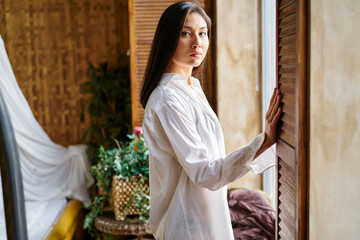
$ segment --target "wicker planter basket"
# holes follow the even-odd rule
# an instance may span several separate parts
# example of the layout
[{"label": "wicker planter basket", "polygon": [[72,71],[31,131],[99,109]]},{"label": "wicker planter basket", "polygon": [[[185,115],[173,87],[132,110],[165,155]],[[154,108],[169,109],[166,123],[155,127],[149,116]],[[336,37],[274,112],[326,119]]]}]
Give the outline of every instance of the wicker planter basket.
[{"label": "wicker planter basket", "polygon": [[147,181],[144,185],[141,181],[140,177],[135,177],[128,180],[130,181],[123,180],[119,180],[119,176],[114,176],[112,182],[112,190],[113,206],[115,215],[115,219],[119,221],[125,220],[128,215],[139,215],[141,214],[135,206],[131,205],[127,206],[129,202],[134,195],[136,189],[141,191],[148,192],[149,190],[149,185]]}]

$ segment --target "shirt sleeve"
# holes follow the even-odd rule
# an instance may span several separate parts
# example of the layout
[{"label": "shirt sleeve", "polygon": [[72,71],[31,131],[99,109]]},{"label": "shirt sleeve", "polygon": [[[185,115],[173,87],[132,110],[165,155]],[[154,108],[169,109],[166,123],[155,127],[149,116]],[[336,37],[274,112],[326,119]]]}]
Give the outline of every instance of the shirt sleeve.
[{"label": "shirt sleeve", "polygon": [[276,161],[276,157],[275,148],[276,150],[275,143],[273,146],[269,148],[265,151],[263,153],[250,163],[250,167],[252,168],[253,173],[257,175],[267,170],[268,169],[277,165]]},{"label": "shirt sleeve", "polygon": [[249,165],[258,150],[264,141],[264,133],[260,134],[249,144],[223,157],[217,157],[209,155],[208,147],[201,140],[196,128],[195,121],[193,120],[189,110],[178,104],[172,102],[168,102],[157,112],[157,116],[164,131],[169,141],[179,163],[182,167],[193,183],[212,190],[216,190],[236,180],[248,172],[251,168]]}]

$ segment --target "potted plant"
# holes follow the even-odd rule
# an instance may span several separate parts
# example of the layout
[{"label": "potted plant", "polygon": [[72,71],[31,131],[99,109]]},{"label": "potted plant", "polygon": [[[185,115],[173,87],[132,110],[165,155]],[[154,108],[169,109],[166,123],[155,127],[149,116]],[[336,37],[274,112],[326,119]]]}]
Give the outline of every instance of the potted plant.
[{"label": "potted plant", "polygon": [[81,85],[85,100],[82,106],[82,110],[80,114],[80,121],[85,121],[86,117],[89,117],[89,125],[82,137],[81,141],[86,142],[89,156],[93,164],[97,162],[98,150],[101,145],[108,149],[116,147],[114,140],[124,141],[128,138],[125,136],[131,132],[131,103],[129,66],[127,65],[113,69],[105,62],[96,67],[92,64],[89,64],[89,80]]},{"label": "potted plant", "polygon": [[129,134],[128,137],[131,140],[124,142],[117,142],[117,147],[107,151],[102,145],[99,149],[99,159],[97,163],[91,167],[91,171],[97,180],[97,186],[102,190],[103,194],[95,196],[89,207],[90,212],[85,216],[84,228],[88,229],[91,235],[96,235],[96,230],[93,225],[95,218],[103,213],[103,208],[112,204],[115,214],[116,220],[123,220],[130,215],[137,215],[137,219],[142,222],[147,223],[149,216],[150,205],[149,186],[149,168],[148,159],[149,153],[142,134]]}]

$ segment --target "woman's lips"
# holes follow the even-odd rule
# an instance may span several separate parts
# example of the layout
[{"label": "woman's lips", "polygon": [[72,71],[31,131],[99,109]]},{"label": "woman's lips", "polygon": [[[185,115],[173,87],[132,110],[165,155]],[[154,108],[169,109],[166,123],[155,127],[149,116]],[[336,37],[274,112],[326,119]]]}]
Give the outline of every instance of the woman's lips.
[{"label": "woman's lips", "polygon": [[189,56],[196,57],[200,57],[202,55],[201,52],[197,52],[197,51],[193,53]]}]

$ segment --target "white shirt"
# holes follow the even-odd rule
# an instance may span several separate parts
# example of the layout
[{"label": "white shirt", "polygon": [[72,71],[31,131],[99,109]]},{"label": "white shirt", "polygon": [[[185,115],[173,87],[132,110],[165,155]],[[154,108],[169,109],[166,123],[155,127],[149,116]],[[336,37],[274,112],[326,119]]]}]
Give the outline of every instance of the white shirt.
[{"label": "white shirt", "polygon": [[264,140],[264,133],[260,134],[249,144],[238,150],[226,155],[223,133],[217,117],[208,103],[197,78],[192,78],[192,86],[188,85],[187,80],[184,75],[165,73],[158,86],[152,93],[147,103],[143,123],[143,133],[149,150],[150,192],[150,224],[154,237],[159,240],[185,240],[189,239],[200,240],[221,240],[234,239],[231,225],[227,199],[227,184],[236,180],[251,170],[250,163]]}]

